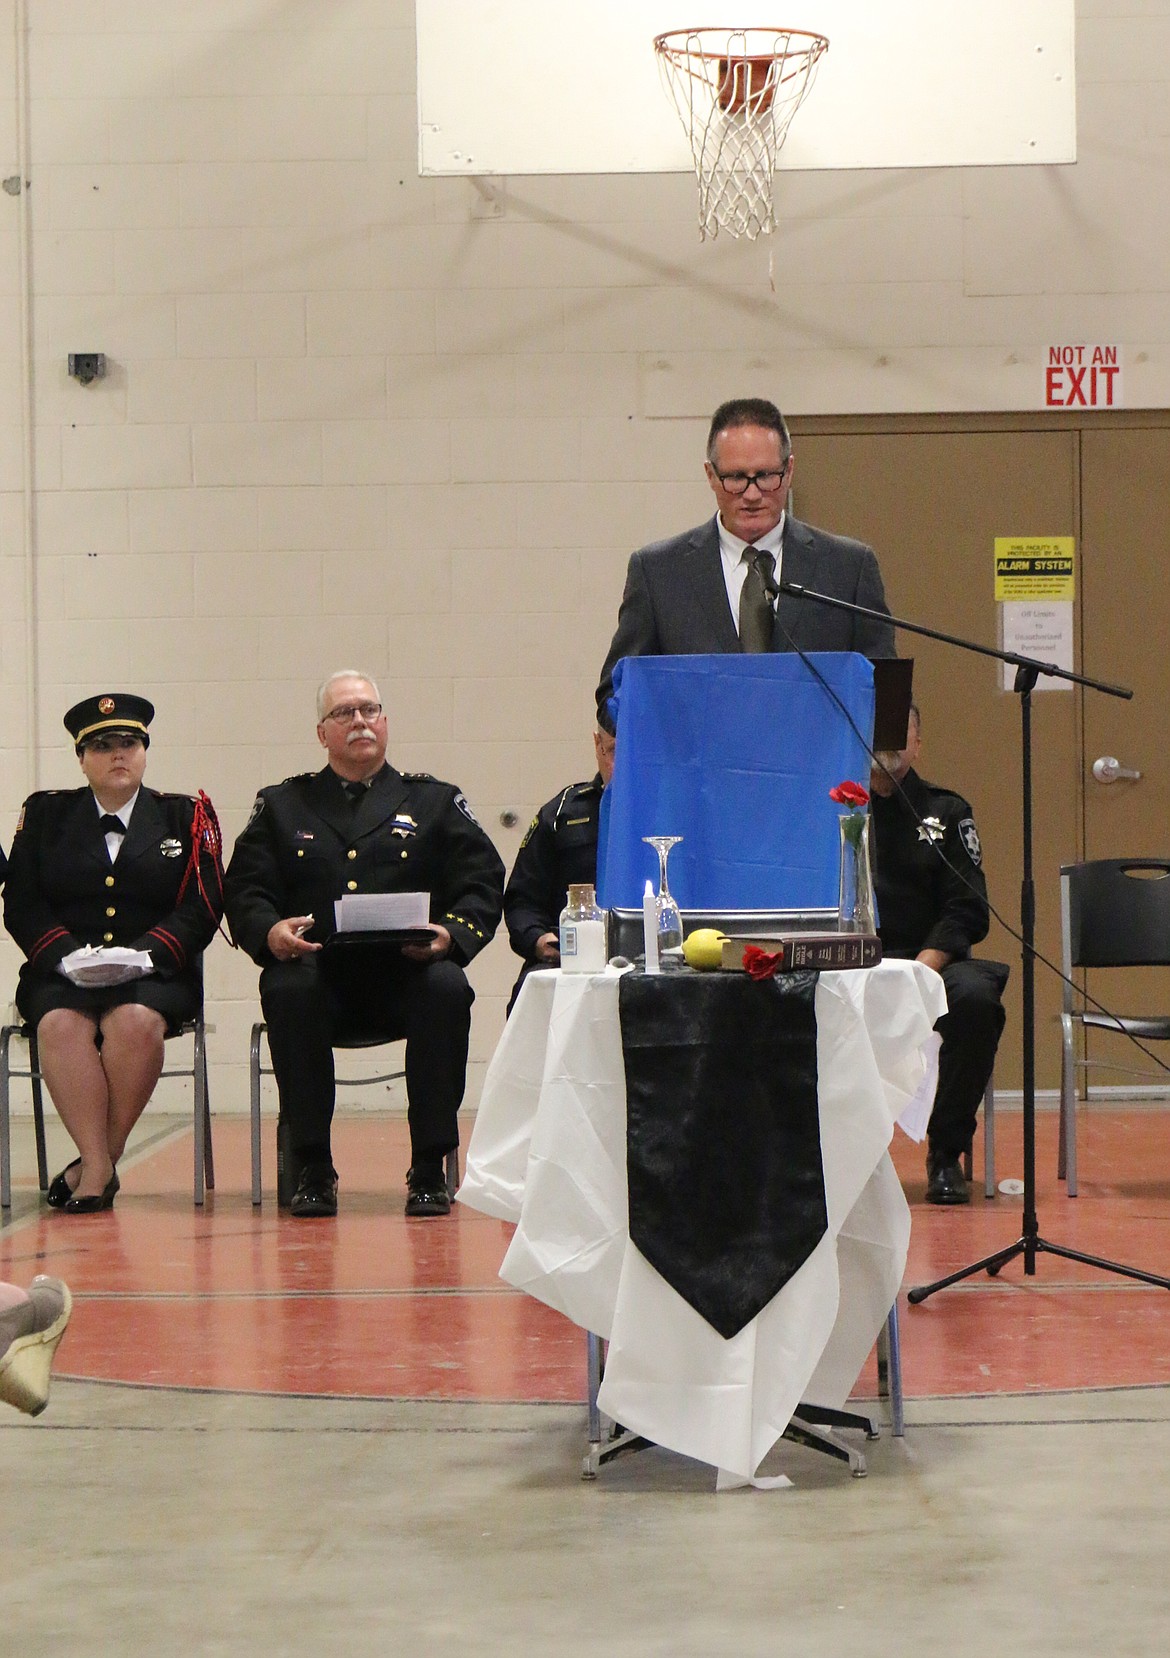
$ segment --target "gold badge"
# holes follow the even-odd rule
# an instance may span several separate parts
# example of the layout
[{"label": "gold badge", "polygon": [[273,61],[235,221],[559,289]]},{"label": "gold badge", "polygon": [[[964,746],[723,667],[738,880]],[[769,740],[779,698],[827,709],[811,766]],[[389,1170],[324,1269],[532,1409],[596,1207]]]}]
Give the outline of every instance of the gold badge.
[{"label": "gold badge", "polygon": [[98,704],[99,710],[102,714],[107,715],[112,714],[115,710],[115,702],[113,698],[109,696],[105,696],[100,699]]}]

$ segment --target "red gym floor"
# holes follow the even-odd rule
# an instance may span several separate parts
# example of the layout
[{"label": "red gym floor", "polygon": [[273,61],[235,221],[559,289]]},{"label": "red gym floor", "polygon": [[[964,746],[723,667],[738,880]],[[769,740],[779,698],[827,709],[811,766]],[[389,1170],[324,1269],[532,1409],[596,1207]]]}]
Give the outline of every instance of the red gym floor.
[{"label": "red gym floor", "polygon": [[[218,1189],[200,1212],[191,1205],[191,1137],[181,1134],[129,1167],[114,1211],[95,1217],[67,1217],[41,1207],[28,1216],[30,1189],[18,1183],[14,1222],[0,1233],[0,1277],[23,1283],[40,1270],[66,1278],[77,1307],[56,1371],[59,1376],[157,1386],[289,1394],[493,1401],[578,1401],[585,1395],[584,1337],[564,1319],[501,1284],[497,1276],[509,1228],[457,1206],[450,1220],[407,1221],[402,1214],[402,1178],[408,1161],[404,1122],[360,1116],[335,1125],[335,1159],[341,1175],[341,1213],[336,1221],[297,1221],[278,1213],[272,1196],[255,1212],[248,1198],[247,1122],[220,1118],[215,1125]],[[909,1397],[1097,1388],[1170,1382],[1170,1293],[1041,1254],[1031,1280],[1016,1261],[996,1281],[980,1275],[902,1314],[905,1383]],[[1055,1116],[1044,1112],[1037,1123],[1040,1235],[1054,1242],[1170,1276],[1170,1146],[1165,1112],[1098,1112],[1084,1118],[1080,1133],[1081,1195],[1070,1201],[1055,1179]],[[893,1153],[914,1212],[907,1285],[927,1281],[1012,1242],[1022,1229],[1020,1198],[983,1199],[981,1184],[969,1209],[937,1210],[923,1205],[922,1151],[897,1135]],[[1002,1110],[997,1119],[997,1175],[1020,1175],[1020,1118]],[[856,1391],[876,1392],[871,1362]]]}]

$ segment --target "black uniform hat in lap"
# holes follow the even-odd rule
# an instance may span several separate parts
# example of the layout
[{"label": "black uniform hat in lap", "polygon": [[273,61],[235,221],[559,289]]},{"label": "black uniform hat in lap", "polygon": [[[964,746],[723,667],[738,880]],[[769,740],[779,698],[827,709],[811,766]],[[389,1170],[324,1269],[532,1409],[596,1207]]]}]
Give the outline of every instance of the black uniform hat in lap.
[{"label": "black uniform hat in lap", "polygon": [[145,698],[129,693],[104,693],[87,698],[75,705],[65,714],[63,722],[72,737],[79,755],[90,740],[100,736],[127,735],[141,739],[145,747],[149,746],[148,728],[155,712],[153,704]]}]

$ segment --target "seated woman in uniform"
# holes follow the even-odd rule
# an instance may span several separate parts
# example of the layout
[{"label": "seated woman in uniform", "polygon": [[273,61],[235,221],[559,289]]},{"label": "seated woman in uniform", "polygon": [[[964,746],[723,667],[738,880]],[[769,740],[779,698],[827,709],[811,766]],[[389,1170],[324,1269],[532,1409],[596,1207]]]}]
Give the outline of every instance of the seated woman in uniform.
[{"label": "seated woman in uniform", "polygon": [[48,1203],[75,1215],[110,1209],[119,1187],[116,1164],[162,1070],[164,1037],[198,1014],[202,995],[201,955],[217,930],[222,911],[221,836],[209,799],[160,793],[142,786],[153,706],[143,697],[114,692],[84,700],[64,715],[86,782],[82,789],[33,793],[22,808],[9,860],[4,900],[5,925],[26,956],[15,999],[21,1015],[36,1031],[41,1070],[52,1099],[80,1154],[50,1185]]}]

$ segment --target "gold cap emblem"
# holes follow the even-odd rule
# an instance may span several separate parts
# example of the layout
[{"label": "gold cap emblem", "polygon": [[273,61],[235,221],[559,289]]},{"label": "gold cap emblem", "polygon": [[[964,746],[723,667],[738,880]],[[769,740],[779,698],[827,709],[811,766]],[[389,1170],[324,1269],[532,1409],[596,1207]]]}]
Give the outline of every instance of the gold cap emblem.
[{"label": "gold cap emblem", "polygon": [[106,696],[101,698],[98,704],[99,711],[103,714],[110,714],[114,712],[115,708],[115,703],[112,697]]}]

